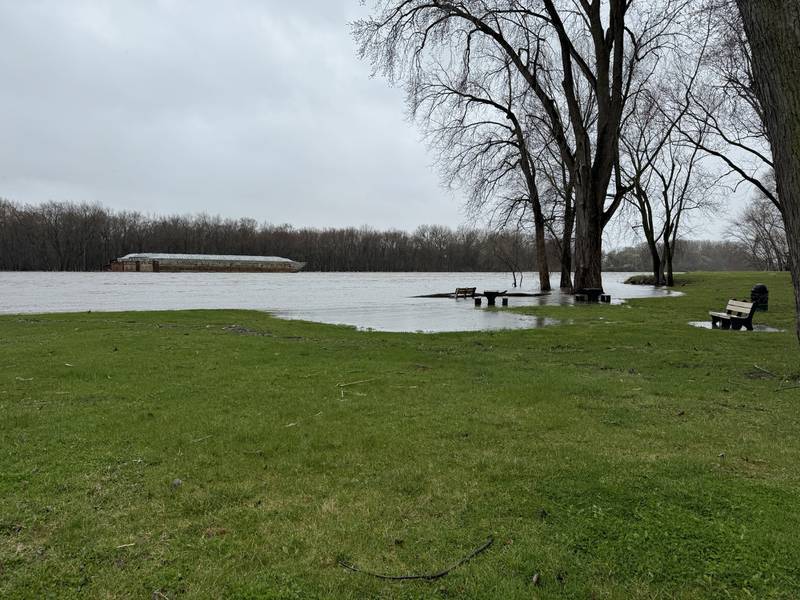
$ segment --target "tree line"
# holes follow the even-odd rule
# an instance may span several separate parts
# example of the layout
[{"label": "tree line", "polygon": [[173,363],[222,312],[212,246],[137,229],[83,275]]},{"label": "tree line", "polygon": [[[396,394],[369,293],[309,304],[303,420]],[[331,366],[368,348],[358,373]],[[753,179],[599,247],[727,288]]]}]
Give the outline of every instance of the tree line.
[{"label": "tree line", "polygon": [[[536,250],[530,235],[518,230],[498,231],[462,227],[457,229],[432,225],[421,226],[411,233],[397,230],[380,231],[370,228],[295,228],[289,225],[260,224],[251,218],[234,219],[205,215],[147,216],[137,212],[115,212],[94,204],[51,202],[39,205],[25,205],[0,199],[0,270],[99,271],[113,259],[134,252],[151,252],[282,256],[307,263],[307,271],[529,271],[537,262]],[[549,261],[556,261],[558,256],[556,248],[548,245]]]},{"label": "tree line", "polygon": [[[698,240],[678,240],[674,247],[674,267],[676,271],[726,271],[749,270],[772,270],[754,255],[746,244],[738,241]],[[603,268],[607,271],[648,272],[652,267],[650,249],[648,243],[644,242],[636,245],[610,251],[603,255]]]},{"label": "tree line", "polygon": [[[274,255],[307,262],[307,271],[440,271],[496,271],[512,273],[516,284],[522,272],[536,271],[539,250],[536,239],[531,233],[515,228],[501,230],[423,225],[412,232],[363,228],[295,228],[289,225],[259,224],[250,218],[234,219],[205,215],[146,216],[136,212],[115,212],[97,205],[53,202],[27,206],[0,199],[0,270],[100,271],[113,259],[133,252]],[[779,269],[785,266],[774,258],[775,243],[780,243],[779,232],[767,237],[762,233],[775,226],[775,213],[762,206],[746,219],[753,229],[736,228],[740,239],[728,241],[678,241],[675,248],[676,268],[682,270]],[[646,243],[605,253],[603,257],[603,269],[619,271],[648,271],[650,254]],[[555,239],[548,237],[545,244],[548,268],[560,269],[561,250]],[[741,237],[748,231],[753,237]]]}]

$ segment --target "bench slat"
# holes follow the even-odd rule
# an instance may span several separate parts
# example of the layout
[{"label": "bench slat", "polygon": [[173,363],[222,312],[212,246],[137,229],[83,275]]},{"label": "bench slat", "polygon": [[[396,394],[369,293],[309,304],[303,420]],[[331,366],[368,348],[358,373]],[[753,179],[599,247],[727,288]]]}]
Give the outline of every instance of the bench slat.
[{"label": "bench slat", "polygon": [[475,294],[476,288],[473,287],[469,288],[456,288],[455,293],[455,298],[462,297],[469,297],[467,296],[473,297]]},{"label": "bench slat", "polygon": [[735,310],[745,311],[749,312],[753,305],[753,303],[731,300],[727,304],[726,310],[734,309]]}]

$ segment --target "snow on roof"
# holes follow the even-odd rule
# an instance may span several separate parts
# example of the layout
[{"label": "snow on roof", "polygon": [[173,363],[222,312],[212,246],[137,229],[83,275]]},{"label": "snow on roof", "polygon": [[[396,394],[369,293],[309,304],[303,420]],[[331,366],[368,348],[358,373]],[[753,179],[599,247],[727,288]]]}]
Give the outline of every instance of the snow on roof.
[{"label": "snow on roof", "polygon": [[186,261],[233,262],[296,262],[282,257],[270,256],[232,255],[183,254],[157,253],[132,253],[119,258],[118,261],[144,261],[155,260],[159,261],[172,260]]}]

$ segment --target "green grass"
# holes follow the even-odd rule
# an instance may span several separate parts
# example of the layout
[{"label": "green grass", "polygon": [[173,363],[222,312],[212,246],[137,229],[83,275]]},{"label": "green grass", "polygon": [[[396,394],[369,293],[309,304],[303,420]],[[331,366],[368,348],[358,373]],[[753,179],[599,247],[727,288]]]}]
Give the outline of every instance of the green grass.
[{"label": "green grass", "polygon": [[[532,308],[526,311],[571,322],[565,326],[526,331],[426,335],[359,332],[347,328],[278,320],[254,311],[208,311],[12,316],[0,319],[0,597],[15,598],[590,598],[794,598],[800,591],[800,389],[776,390],[800,379],[800,348],[793,333],[791,288],[785,274],[685,274],[682,297],[634,301],[624,305]],[[770,286],[770,311],[755,320],[788,330],[784,333],[722,332],[688,327],[733,296],[744,297],[756,281]],[[395,574],[438,571],[469,552],[491,534],[496,541],[490,549],[436,582],[387,582],[340,568],[339,557],[370,570]],[[529,584],[533,573],[540,573],[540,586]]]}]

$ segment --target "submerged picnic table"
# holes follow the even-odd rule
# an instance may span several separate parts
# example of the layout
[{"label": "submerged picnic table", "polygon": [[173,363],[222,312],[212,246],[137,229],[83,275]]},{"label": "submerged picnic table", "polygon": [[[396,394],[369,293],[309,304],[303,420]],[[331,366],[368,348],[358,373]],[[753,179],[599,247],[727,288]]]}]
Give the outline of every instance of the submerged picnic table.
[{"label": "submerged picnic table", "polygon": [[507,292],[507,290],[503,291],[489,290],[483,290],[483,296],[487,298],[487,306],[496,306],[496,298],[499,296],[504,296]]}]

